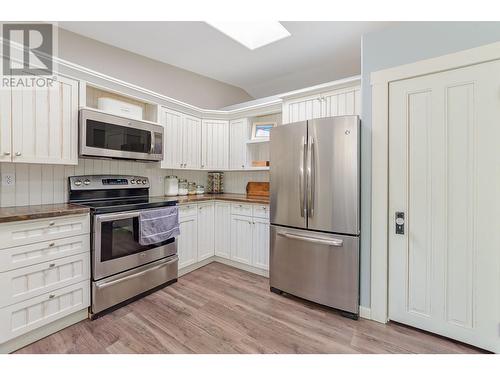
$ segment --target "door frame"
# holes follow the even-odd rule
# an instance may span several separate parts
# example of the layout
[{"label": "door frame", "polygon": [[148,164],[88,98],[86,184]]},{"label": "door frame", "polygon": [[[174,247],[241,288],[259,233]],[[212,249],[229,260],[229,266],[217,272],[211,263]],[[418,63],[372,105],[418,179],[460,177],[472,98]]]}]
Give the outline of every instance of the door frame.
[{"label": "door frame", "polygon": [[500,41],[482,46],[458,52],[378,71],[371,73],[370,80],[372,88],[372,151],[371,222],[371,319],[383,323],[388,322],[388,305],[389,301],[388,290],[389,281],[388,248],[389,231],[392,227],[389,222],[389,84],[392,82],[469,66],[496,60],[500,60]]}]

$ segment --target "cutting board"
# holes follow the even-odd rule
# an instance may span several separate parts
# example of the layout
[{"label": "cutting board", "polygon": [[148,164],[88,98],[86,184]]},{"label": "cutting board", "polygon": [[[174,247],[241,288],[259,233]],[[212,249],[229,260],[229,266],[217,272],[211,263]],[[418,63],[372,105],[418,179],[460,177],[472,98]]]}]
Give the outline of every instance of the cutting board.
[{"label": "cutting board", "polygon": [[270,197],[269,196],[269,182],[248,182],[246,188],[247,195],[252,196]]}]

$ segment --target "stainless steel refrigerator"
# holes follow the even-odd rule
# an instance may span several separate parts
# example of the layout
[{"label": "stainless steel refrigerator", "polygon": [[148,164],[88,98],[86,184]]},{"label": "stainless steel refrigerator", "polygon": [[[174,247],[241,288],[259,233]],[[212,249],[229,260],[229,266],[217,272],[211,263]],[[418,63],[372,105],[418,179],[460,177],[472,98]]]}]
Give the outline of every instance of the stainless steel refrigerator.
[{"label": "stainless steel refrigerator", "polygon": [[271,233],[270,268],[270,282],[271,290],[278,293],[284,292],[344,311],[350,317],[357,318],[359,311],[359,257],[360,153],[360,124],[358,116],[340,116],[293,123],[273,128],[271,132],[270,145]]}]

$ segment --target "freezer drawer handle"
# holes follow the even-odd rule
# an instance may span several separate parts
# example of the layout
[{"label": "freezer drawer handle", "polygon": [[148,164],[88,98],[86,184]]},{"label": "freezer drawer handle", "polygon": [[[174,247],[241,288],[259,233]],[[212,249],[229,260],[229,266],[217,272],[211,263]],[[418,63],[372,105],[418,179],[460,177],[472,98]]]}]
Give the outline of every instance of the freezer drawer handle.
[{"label": "freezer drawer handle", "polygon": [[343,245],[343,240],[337,239],[328,240],[324,239],[310,237],[291,234],[292,233],[282,232],[278,232],[278,235],[288,238],[293,239],[309,242],[320,244],[329,245],[329,246],[342,247]]}]

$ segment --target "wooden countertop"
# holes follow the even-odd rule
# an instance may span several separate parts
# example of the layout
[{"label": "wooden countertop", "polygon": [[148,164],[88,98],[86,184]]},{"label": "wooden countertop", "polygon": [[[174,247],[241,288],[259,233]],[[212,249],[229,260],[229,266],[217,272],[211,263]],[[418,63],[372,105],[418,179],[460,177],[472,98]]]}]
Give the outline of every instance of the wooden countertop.
[{"label": "wooden countertop", "polygon": [[212,194],[194,195],[171,197],[177,199],[179,204],[183,204],[194,203],[203,201],[218,200],[240,202],[246,203],[263,204],[269,204],[269,197],[253,196],[248,196],[245,194],[238,194],[225,193],[221,194]]},{"label": "wooden countertop", "polygon": [[[52,204],[5,207],[0,207],[0,223],[37,219],[69,215],[90,213],[89,208],[74,204],[64,203]],[[225,193],[223,194],[212,194],[194,195],[170,197],[154,197],[169,200],[177,200],[179,204],[184,204],[215,200],[232,201],[236,202],[260,204],[269,204],[269,197],[249,196],[245,194],[237,194]]]},{"label": "wooden countertop", "polygon": [[0,208],[0,223],[19,221],[36,219],[78,214],[84,214],[90,211],[88,208],[78,205],[65,203],[59,204],[50,204],[38,205],[20,206],[4,207]]}]

